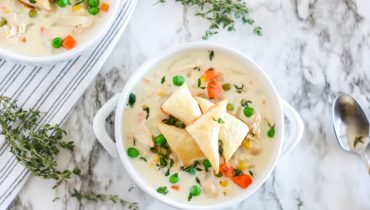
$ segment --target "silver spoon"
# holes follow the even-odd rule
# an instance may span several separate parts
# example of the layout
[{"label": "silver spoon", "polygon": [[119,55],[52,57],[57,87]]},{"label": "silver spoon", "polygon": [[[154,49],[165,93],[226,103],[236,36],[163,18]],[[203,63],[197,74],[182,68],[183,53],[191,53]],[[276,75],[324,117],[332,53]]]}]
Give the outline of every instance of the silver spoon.
[{"label": "silver spoon", "polygon": [[347,94],[343,94],[338,96],[335,100],[333,104],[332,111],[334,128],[338,143],[346,151],[356,153],[363,159],[367,166],[368,171],[370,175],[370,161],[366,150],[369,143],[369,122],[364,112],[360,106],[353,97]]}]

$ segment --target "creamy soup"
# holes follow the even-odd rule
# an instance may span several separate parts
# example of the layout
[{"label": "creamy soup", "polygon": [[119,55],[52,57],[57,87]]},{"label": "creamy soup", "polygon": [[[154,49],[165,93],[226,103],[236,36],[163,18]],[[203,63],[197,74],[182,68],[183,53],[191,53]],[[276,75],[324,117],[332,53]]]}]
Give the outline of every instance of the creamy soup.
[{"label": "creamy soup", "polygon": [[[142,79],[132,91],[125,111],[124,128],[124,143],[127,154],[138,173],[142,175],[143,179],[158,192],[175,200],[195,204],[206,204],[229,199],[247,189],[260,174],[261,170],[265,167],[272,151],[275,132],[273,109],[265,88],[251,71],[225,54],[212,51],[192,51],[178,56],[160,64]],[[242,138],[234,145],[236,149],[225,164],[225,145],[219,137],[215,139],[197,138],[201,136],[215,136],[206,134],[216,132],[218,136],[228,121],[228,117],[237,121],[247,132],[242,133]],[[190,92],[192,98],[197,98],[197,104],[191,109],[181,107],[181,103],[189,96],[185,94],[174,101],[174,115],[182,117],[186,120],[182,121],[168,114],[169,110],[167,104],[173,99],[173,95],[178,93],[180,88],[186,90],[185,85]],[[189,153],[199,149],[205,156],[185,165],[184,157],[180,158],[176,151],[190,148]],[[215,157],[207,151],[213,150],[202,143],[207,141],[217,144],[217,160],[210,161],[207,157]],[[173,147],[173,142],[182,139],[180,133],[189,136],[192,142]],[[182,116],[181,113],[187,113],[189,110],[199,115],[187,122],[188,116]],[[209,120],[202,120],[210,112],[221,113],[220,117],[214,117]],[[159,125],[176,127],[176,129],[170,127],[165,132],[161,132]],[[212,107],[208,109],[202,109],[201,101],[206,102]],[[171,129],[180,132],[175,135],[171,135]],[[224,108],[227,114],[222,114]],[[200,108],[200,114],[196,109]],[[232,132],[240,132],[236,130]]]},{"label": "creamy soup", "polygon": [[110,0],[58,0],[54,1],[44,0],[0,0],[0,47],[7,50],[20,54],[30,56],[46,56],[61,53],[67,50],[70,50],[84,42],[93,36],[95,28],[99,26],[109,10]]}]

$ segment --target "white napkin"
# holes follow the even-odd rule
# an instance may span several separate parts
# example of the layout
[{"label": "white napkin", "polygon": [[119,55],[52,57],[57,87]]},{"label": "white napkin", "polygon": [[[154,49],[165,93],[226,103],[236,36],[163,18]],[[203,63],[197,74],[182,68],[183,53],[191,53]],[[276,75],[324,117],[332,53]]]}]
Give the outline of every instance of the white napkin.
[{"label": "white napkin", "polygon": [[[88,86],[94,79],[120,37],[136,4],[136,0],[127,0],[120,10],[114,23],[109,30],[107,35],[97,44],[81,56],[69,61],[52,66],[33,66],[18,64],[0,58],[0,95],[8,96],[17,101],[19,106],[37,109],[45,113],[41,120],[42,123],[60,124],[64,122],[72,110],[76,103]],[[0,209],[6,209],[11,203],[26,182],[30,174],[23,166],[18,163],[16,159],[9,151],[9,146],[5,144],[3,136],[0,136]]]}]

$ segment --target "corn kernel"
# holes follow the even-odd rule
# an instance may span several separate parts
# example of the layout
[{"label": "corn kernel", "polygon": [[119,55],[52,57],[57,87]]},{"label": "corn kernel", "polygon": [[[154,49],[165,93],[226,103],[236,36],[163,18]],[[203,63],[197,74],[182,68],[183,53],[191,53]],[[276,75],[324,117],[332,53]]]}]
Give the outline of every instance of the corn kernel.
[{"label": "corn kernel", "polygon": [[162,90],[158,90],[157,95],[160,96],[164,96],[164,91]]},{"label": "corn kernel", "polygon": [[159,162],[160,161],[160,157],[161,156],[157,155],[155,157],[155,162]]},{"label": "corn kernel", "polygon": [[246,138],[246,139],[243,140],[242,145],[243,149],[247,150],[251,149],[252,145],[252,141],[250,141],[250,140]]},{"label": "corn kernel", "polygon": [[201,76],[200,78],[201,82],[205,82],[206,80],[205,76]]},{"label": "corn kernel", "polygon": [[82,7],[78,4],[79,5],[75,5],[72,7],[72,11],[75,12],[80,10],[81,8]]},{"label": "corn kernel", "polygon": [[242,170],[242,171],[249,168],[249,166],[247,162],[243,161],[239,161],[238,166],[237,164],[237,169]]},{"label": "corn kernel", "polygon": [[220,185],[223,187],[227,187],[228,185],[228,181],[220,181]]}]

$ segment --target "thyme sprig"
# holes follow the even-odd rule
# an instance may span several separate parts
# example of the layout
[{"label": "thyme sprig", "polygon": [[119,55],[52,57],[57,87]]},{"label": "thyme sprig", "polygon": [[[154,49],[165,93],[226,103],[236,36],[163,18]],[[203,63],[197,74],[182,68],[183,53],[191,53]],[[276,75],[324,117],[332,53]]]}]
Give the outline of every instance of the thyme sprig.
[{"label": "thyme sprig", "polygon": [[104,202],[105,201],[111,201],[114,203],[119,203],[124,206],[126,206],[130,209],[134,210],[138,210],[138,204],[135,202],[130,202],[123,199],[122,199],[116,195],[108,194],[103,194],[89,193],[81,192],[75,189],[74,189],[71,195],[73,197],[74,197],[81,202],[82,201],[84,200],[96,202],[100,201]]},{"label": "thyme sprig", "polygon": [[[256,25],[254,19],[250,15],[250,9],[244,1],[240,0],[174,0],[187,7],[191,6],[195,7],[200,10],[195,15],[209,21],[209,28],[205,32],[202,38],[207,39],[211,36],[217,34],[220,29],[223,29],[227,31],[235,31],[235,22],[238,21],[245,25],[245,24],[249,25],[253,28],[253,32],[257,35],[262,35],[262,28]],[[160,3],[165,3],[167,0],[159,0]]]},{"label": "thyme sprig", "polygon": [[65,181],[71,178],[71,174],[80,175],[80,169],[76,167],[72,170],[64,170],[62,171],[57,169],[57,162],[56,158],[62,148],[73,152],[74,146],[73,142],[65,142],[61,141],[66,132],[57,125],[52,125],[46,124],[37,129],[36,127],[40,118],[40,112],[32,110],[24,110],[18,107],[15,102],[11,102],[10,98],[0,96],[0,124],[2,128],[1,134],[4,135],[6,141],[10,146],[10,150],[21,164],[27,168],[33,175],[46,179],[54,179],[56,183],[53,188],[55,188]]}]

